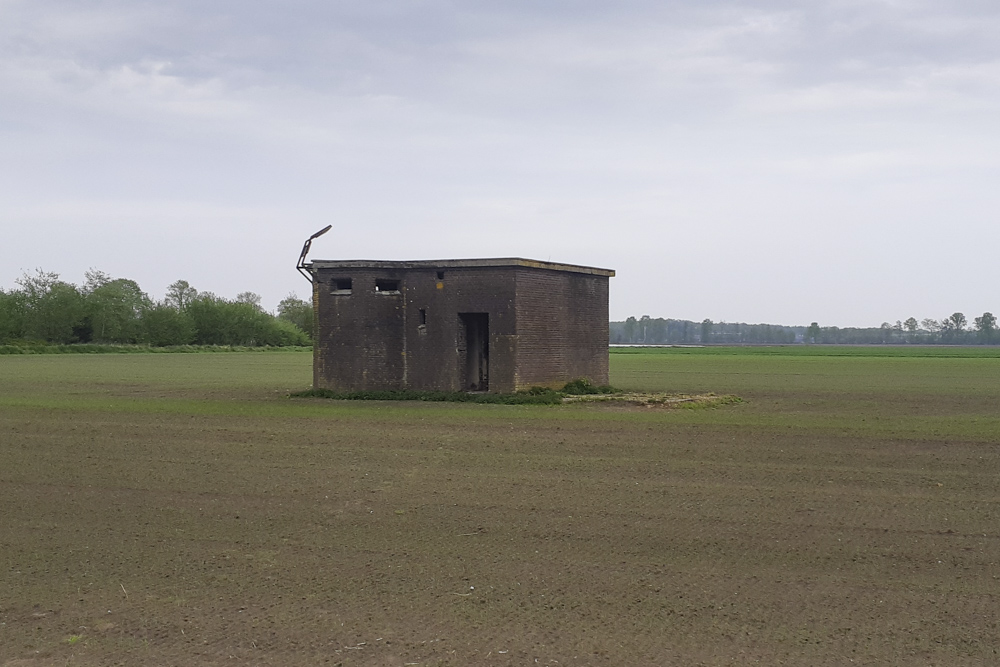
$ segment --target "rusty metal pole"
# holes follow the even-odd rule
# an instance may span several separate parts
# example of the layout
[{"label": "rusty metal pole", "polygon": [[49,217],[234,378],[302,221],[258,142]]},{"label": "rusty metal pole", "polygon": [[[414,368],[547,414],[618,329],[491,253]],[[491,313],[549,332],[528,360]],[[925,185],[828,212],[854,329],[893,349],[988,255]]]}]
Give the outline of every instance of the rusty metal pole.
[{"label": "rusty metal pole", "polygon": [[313,240],[326,233],[332,229],[332,223],[311,236],[305,241],[296,266],[297,270],[312,283],[312,278],[311,274],[307,272],[305,261]]}]

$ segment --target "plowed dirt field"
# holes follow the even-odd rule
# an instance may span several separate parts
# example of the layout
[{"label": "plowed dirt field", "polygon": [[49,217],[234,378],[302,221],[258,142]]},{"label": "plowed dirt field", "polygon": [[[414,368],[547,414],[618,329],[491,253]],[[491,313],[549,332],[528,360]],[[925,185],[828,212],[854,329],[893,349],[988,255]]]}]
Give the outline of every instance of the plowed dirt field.
[{"label": "plowed dirt field", "polygon": [[738,394],[745,402],[708,409],[656,409],[598,405],[520,406],[329,401],[286,397],[310,383],[310,355],[301,353],[0,356],[0,666],[97,665],[971,665],[1000,663],[1000,354],[954,352],[956,356],[926,356],[919,351],[847,350],[844,356],[796,351],[680,350],[612,354],[612,384],[634,390]]}]

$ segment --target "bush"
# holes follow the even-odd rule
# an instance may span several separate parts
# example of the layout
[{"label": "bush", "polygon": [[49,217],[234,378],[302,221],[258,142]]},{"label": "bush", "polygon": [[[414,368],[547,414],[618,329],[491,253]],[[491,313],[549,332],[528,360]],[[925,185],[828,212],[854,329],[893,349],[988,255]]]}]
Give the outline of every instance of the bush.
[{"label": "bush", "polygon": [[312,303],[299,299],[295,294],[290,294],[279,303],[277,309],[277,316],[279,320],[290,322],[305,333],[312,339],[313,333],[314,315]]},{"label": "bush", "polygon": [[594,386],[587,378],[581,378],[573,381],[566,384],[561,391],[565,394],[574,395],[610,394],[618,391],[609,385]]},{"label": "bush", "polygon": [[23,338],[25,330],[25,307],[23,294],[16,292],[6,292],[0,289],[0,342],[8,342]]},{"label": "bush", "polygon": [[161,303],[147,308],[142,315],[143,335],[145,341],[154,346],[167,346],[186,345],[193,342],[195,335],[194,323],[188,314],[165,304]]},{"label": "bush", "polygon": [[226,300],[210,294],[203,294],[192,300],[184,311],[191,317],[195,332],[195,343],[203,345],[275,346],[310,345],[309,336],[290,322],[279,320],[253,303]]}]

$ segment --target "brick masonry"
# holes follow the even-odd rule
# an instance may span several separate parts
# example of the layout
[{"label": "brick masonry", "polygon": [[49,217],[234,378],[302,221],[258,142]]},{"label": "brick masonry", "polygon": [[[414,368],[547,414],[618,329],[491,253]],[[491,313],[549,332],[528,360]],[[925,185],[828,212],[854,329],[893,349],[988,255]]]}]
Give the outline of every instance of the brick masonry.
[{"label": "brick masonry", "polygon": [[[558,387],[573,379],[586,378],[598,384],[608,383],[608,283],[614,271],[518,259],[492,260],[446,260],[433,262],[315,261],[307,265],[313,277],[313,297],[317,336],[314,354],[314,387],[345,391],[399,389],[459,391],[474,388],[478,362],[488,370],[488,391],[506,393],[533,386]],[[488,320],[488,343],[482,350],[475,345],[477,334],[469,329],[469,322]],[[489,363],[473,359],[477,353]]]}]

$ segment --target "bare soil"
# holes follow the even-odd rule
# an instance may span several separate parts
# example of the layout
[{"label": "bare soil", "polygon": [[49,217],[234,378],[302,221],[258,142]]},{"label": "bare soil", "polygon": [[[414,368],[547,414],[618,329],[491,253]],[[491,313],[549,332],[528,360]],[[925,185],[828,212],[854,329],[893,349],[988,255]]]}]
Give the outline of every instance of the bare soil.
[{"label": "bare soil", "polygon": [[[703,381],[742,395],[747,402],[700,410],[609,409],[591,404],[548,407],[362,403],[287,399],[272,389],[206,386],[179,376],[168,386],[133,366],[128,377],[87,386],[86,371],[58,384],[40,371],[0,377],[0,434],[0,666],[59,665],[593,665],[852,664],[967,665],[998,664],[1000,585],[1000,456],[990,404],[962,394],[961,367],[939,391],[877,390],[862,382],[831,394],[830,384],[785,394],[762,368],[758,393],[749,378],[648,376],[618,365],[618,379],[694,392]],[[237,363],[254,363],[254,356],[225,355]]]}]

